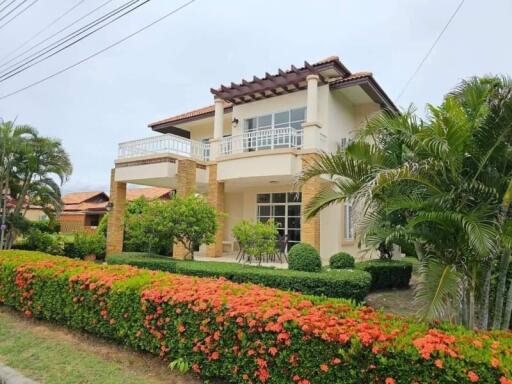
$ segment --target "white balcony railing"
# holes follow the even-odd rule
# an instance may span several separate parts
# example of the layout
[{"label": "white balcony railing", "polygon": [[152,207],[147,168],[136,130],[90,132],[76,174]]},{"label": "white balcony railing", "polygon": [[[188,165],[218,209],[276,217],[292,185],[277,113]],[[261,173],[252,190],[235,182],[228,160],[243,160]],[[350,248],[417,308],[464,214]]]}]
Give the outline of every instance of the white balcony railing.
[{"label": "white balcony railing", "polygon": [[118,149],[118,159],[124,159],[159,154],[167,154],[176,155],[184,157],[189,157],[198,160],[205,161],[209,161],[210,144],[196,141],[171,134],[164,134],[158,136],[120,143]]},{"label": "white balcony railing", "polygon": [[303,141],[303,131],[290,127],[286,127],[282,128],[278,128],[249,131],[245,132],[239,135],[229,136],[222,139],[220,149],[221,155],[227,155],[235,153],[282,148],[301,148]]}]

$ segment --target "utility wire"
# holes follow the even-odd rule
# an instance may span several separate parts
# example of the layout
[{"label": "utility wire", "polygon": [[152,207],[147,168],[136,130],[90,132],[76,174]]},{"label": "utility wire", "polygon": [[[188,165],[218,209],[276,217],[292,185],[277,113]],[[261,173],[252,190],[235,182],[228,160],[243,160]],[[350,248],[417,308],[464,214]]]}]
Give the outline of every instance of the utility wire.
[{"label": "utility wire", "polygon": [[3,0],[1,1],[0,2],[0,6],[1,6],[7,1],[9,0]]},{"label": "utility wire", "polygon": [[8,64],[29,52],[56,36],[62,32],[70,28],[77,23],[89,16],[113,1],[114,0],[108,0],[106,1],[84,15],[80,17],[43,40],[17,55],[5,62],[0,64],[0,68],[4,67]]},{"label": "utility wire", "polygon": [[29,84],[10,93],[0,96],[0,100],[2,100],[17,94],[33,87],[49,80],[78,66],[83,63],[88,61],[97,56],[119,45],[133,37],[157,24],[174,14],[194,3],[197,0],[189,0],[189,1],[174,9],[159,18],[139,29],[121,39],[90,55],[58,71],[35,82]]},{"label": "utility wire", "polygon": [[[0,73],[0,82],[12,77],[17,74],[30,68],[38,63],[47,59],[93,34],[125,16],[151,0],[144,0],[139,4],[123,13],[123,11],[141,1],[142,0],[131,0],[114,10],[108,13],[100,18],[95,20],[84,27],[82,27],[68,35],[29,56],[26,58],[10,66],[2,73]],[[79,38],[43,59],[36,61],[36,60],[77,37]],[[79,36],[99,25],[110,18],[114,18],[112,20],[88,33],[81,37]],[[119,14],[119,16],[113,17]]]},{"label": "utility wire", "polygon": [[397,97],[397,101],[400,99],[422,67],[432,52],[435,47],[442,37],[450,24],[458,13],[465,1],[466,0],[461,0],[460,2],[439,34],[419,64],[414,72],[408,80],[401,91]]},{"label": "utility wire", "polygon": [[[11,2],[2,8],[0,10],[0,14],[11,5],[17,0],[12,0]],[[1,5],[5,3],[5,0],[0,4]]]},{"label": "utility wire", "polygon": [[0,29],[2,29],[7,25],[26,11],[38,2],[38,0],[33,0],[29,5],[20,11],[7,21],[1,25],[0,24]]},{"label": "utility wire", "polygon": [[[11,56],[12,54],[17,52],[44,32],[54,25],[80,5],[87,0],[81,0],[73,6],[67,10],[62,14],[46,25],[23,43],[15,49],[11,51],[0,59],[0,62]],[[2,1],[8,1],[4,0]]]},{"label": "utility wire", "polygon": [[[13,8],[4,15],[0,17],[0,22],[8,16],[15,11],[25,3],[29,0],[22,0],[22,2]],[[2,11],[6,8],[12,4],[12,2],[7,6],[3,8]]]}]

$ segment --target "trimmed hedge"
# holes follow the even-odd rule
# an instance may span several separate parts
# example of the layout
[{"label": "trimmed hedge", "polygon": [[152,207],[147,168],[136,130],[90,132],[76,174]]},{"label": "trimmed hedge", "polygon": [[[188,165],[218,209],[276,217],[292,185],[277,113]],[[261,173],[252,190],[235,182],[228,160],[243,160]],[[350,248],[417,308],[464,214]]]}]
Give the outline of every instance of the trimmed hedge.
[{"label": "trimmed hedge", "polygon": [[242,285],[220,279],[207,279],[143,270],[128,266],[108,266],[34,252],[4,251],[0,253],[0,302],[23,312],[26,316],[49,320],[161,356],[184,370],[191,369],[205,379],[218,379],[230,383],[290,383],[309,384],[332,383],[469,383],[473,382],[511,384],[512,338],[508,332],[474,332],[443,323],[434,328],[413,319],[409,320],[340,301],[315,304],[299,294],[248,284]]},{"label": "trimmed hedge", "polygon": [[351,269],[355,267],[355,260],[353,256],[348,253],[344,252],[338,252],[330,257],[329,262],[330,268],[335,269]]},{"label": "trimmed hedge", "polygon": [[288,268],[292,270],[310,272],[320,272],[322,267],[321,260],[320,256],[318,252],[314,247],[309,244],[305,243],[298,243],[292,246],[288,254]]},{"label": "trimmed hedge", "polygon": [[162,256],[157,257],[134,253],[122,253],[107,257],[107,264],[126,264],[139,267],[201,277],[223,277],[234,282],[243,283],[248,282],[274,288],[300,292],[304,294],[349,299],[360,301],[364,300],[369,291],[372,276],[362,271],[332,271],[318,273],[250,266],[234,263],[195,261],[178,261]]},{"label": "trimmed hedge", "polygon": [[409,287],[409,283],[411,278],[413,266],[411,262],[400,260],[383,260],[378,259],[374,260],[370,260],[356,263],[356,268],[370,273],[372,277],[371,290],[397,288],[405,288]]}]

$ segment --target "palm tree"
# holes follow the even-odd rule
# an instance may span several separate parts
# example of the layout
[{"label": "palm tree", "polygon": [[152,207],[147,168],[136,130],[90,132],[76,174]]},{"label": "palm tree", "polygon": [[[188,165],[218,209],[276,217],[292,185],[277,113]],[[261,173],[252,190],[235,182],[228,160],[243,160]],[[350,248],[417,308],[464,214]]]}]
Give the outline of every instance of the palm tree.
[{"label": "palm tree", "polygon": [[440,107],[428,106],[429,115],[425,122],[416,118],[412,108],[400,115],[383,113],[373,118],[359,134],[358,138],[345,149],[333,154],[322,154],[303,172],[301,182],[317,176],[327,177],[331,182],[306,207],[306,216],[314,215],[327,206],[348,199],[355,201],[363,212],[357,225],[359,240],[368,247],[404,242],[413,243],[421,262],[420,272],[422,279],[416,290],[416,299],[423,319],[444,318],[454,313],[466,326],[487,328],[491,269],[498,254],[506,253],[510,246],[503,228],[507,221],[508,205],[502,204],[511,181],[512,127],[512,84],[509,79],[495,77],[467,80],[447,96]]},{"label": "palm tree", "polygon": [[[10,195],[16,203],[15,207],[9,214],[12,223],[18,222],[20,217],[24,216],[26,210],[25,207],[30,204],[41,204],[47,210],[57,213],[61,209],[60,196],[60,187],[69,177],[72,171],[72,167],[68,155],[63,148],[59,140],[37,136],[37,131],[29,126],[16,126],[14,122],[5,122],[0,127],[1,152],[0,157],[0,181],[4,190],[9,189]],[[12,224],[8,229],[7,237],[3,236],[0,242],[1,248],[9,248],[14,240],[15,234],[15,229]],[[2,210],[2,221],[4,225],[8,217],[5,206]]]}]

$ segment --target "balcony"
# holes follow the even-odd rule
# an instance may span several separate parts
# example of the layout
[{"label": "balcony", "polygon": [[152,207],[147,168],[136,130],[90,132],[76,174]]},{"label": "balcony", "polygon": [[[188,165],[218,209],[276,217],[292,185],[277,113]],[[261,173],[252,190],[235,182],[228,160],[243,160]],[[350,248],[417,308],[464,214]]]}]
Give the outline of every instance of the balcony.
[{"label": "balcony", "polygon": [[283,127],[281,128],[273,128],[260,130],[248,131],[238,135],[229,136],[222,139],[220,147],[220,154],[224,156],[239,153],[282,148],[292,148],[301,149],[303,141],[303,131],[290,127]]},{"label": "balcony", "polygon": [[159,155],[174,155],[183,158],[189,158],[201,161],[208,161],[210,152],[210,144],[196,141],[171,134],[163,134],[158,136],[136,140],[120,143],[118,147],[118,160],[125,160],[140,157]]}]

